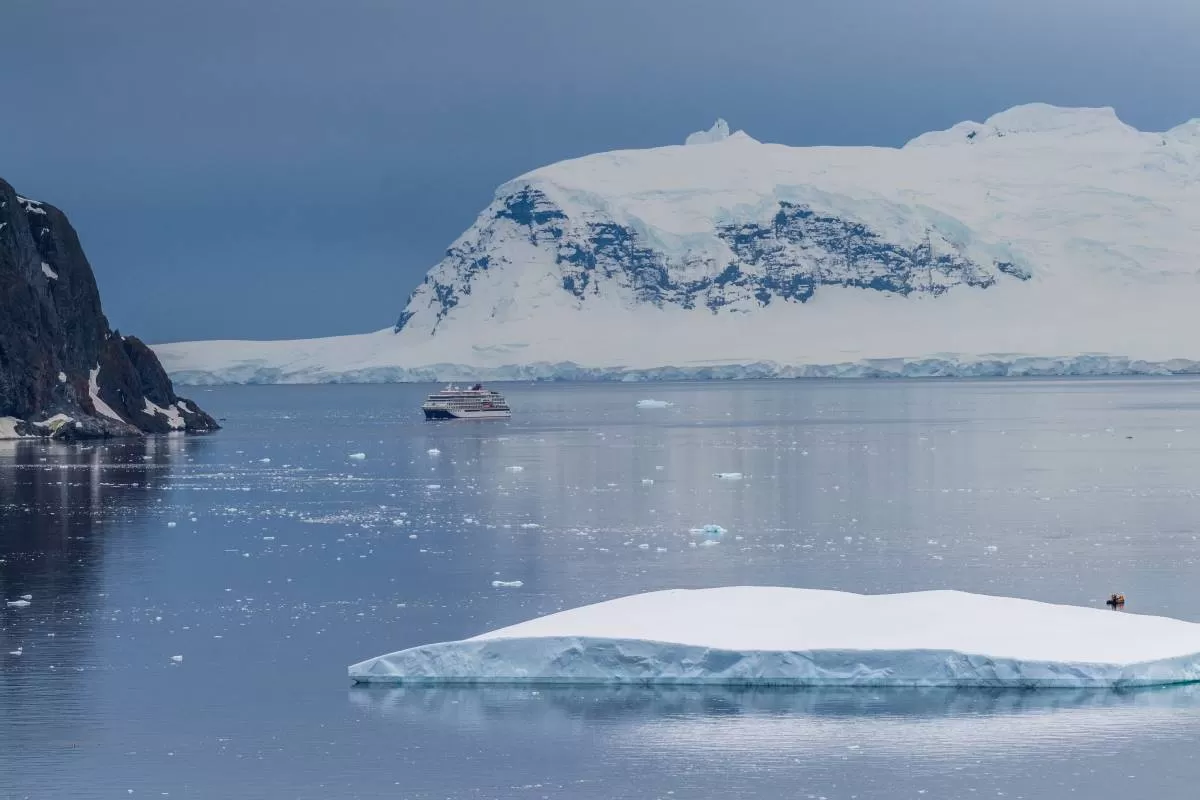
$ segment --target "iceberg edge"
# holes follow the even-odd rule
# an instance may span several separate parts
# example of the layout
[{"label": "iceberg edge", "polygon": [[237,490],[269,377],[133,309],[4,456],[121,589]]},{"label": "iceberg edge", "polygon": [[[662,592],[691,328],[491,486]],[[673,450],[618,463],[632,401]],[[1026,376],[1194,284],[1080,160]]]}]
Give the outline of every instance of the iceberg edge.
[{"label": "iceberg edge", "polygon": [[453,685],[474,684],[604,685],[703,685],[808,687],[1129,688],[1200,682],[1200,652],[1136,664],[1034,661],[941,650],[877,650],[741,651],[645,640],[578,637],[537,637],[449,642],[421,646],[374,658],[349,667],[349,677],[357,684]]},{"label": "iceberg edge", "polygon": [[462,640],[416,646],[353,664],[347,674],[356,683],[423,684],[691,685],[893,687],[1124,688],[1200,682],[1200,624],[1172,618],[945,590],[876,595],[787,587],[735,586],[692,590],[672,589],[631,595],[557,612]]}]

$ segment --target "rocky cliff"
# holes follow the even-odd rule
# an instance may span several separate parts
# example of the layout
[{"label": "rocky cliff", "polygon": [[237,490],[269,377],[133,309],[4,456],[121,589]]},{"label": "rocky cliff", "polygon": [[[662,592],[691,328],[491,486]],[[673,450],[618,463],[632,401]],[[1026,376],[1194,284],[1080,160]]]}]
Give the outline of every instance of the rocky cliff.
[{"label": "rocky cliff", "polygon": [[55,207],[19,196],[10,185],[0,179],[0,438],[39,436],[68,439],[191,431],[212,431],[220,426],[191,402],[178,397],[154,353],[138,339],[112,331],[104,314],[92,269],[66,216]]}]

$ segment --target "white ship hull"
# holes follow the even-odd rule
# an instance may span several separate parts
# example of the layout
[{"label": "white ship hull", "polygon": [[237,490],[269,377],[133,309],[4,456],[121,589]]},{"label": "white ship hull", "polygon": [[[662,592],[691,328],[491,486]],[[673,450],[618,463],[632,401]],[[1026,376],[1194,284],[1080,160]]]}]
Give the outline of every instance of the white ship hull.
[{"label": "white ship hull", "polygon": [[476,419],[506,419],[511,417],[511,412],[507,410],[467,410],[425,406],[423,409],[427,420]]}]

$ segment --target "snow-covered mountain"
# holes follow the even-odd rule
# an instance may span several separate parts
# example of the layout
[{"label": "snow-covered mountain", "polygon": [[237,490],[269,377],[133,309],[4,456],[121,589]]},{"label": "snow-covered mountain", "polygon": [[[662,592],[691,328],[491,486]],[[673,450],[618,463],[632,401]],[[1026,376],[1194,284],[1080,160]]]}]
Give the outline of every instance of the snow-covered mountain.
[{"label": "snow-covered mountain", "polygon": [[1200,119],[1161,133],[1141,132],[1123,123],[1111,109],[1073,109],[1034,104],[917,137],[901,148],[798,147],[761,143],[721,121],[678,146],[601,153],[540,168],[499,187],[493,200],[411,295],[394,328],[365,335],[290,342],[203,342],[163,345],[156,349],[176,379],[185,382],[405,380],[460,377],[507,378],[735,377],[764,375],[1089,373],[1195,371],[1200,349]]}]

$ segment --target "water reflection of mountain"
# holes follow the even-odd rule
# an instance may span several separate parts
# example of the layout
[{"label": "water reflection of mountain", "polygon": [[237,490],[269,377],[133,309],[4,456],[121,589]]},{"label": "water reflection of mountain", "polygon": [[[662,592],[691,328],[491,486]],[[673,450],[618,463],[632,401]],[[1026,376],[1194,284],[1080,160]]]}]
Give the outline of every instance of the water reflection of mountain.
[{"label": "water reflection of mountain", "polygon": [[13,583],[27,583],[37,574],[53,575],[94,568],[90,555],[100,543],[91,536],[124,511],[154,501],[153,491],[166,483],[174,457],[183,451],[182,437],[155,437],[89,446],[64,446],[22,442],[0,442],[0,552],[9,562],[0,576],[0,590]]},{"label": "water reflection of mountain", "polygon": [[[1104,395],[1084,407],[1074,393],[1045,391],[1035,383],[959,382],[945,385],[904,381],[884,383],[809,382],[707,386],[703,392],[670,386],[512,390],[523,411],[512,424],[491,428],[423,427],[421,448],[435,447],[445,454],[438,462],[415,461],[443,490],[429,506],[450,520],[460,518],[466,497],[470,513],[489,524],[513,527],[472,539],[472,554],[569,605],[654,588],[751,582],[879,592],[953,588],[1080,604],[1096,601],[1095,587],[1118,585],[1159,606],[1138,606],[1154,613],[1182,614],[1155,581],[1131,582],[1127,565],[1113,560],[1107,542],[1121,547],[1131,536],[1184,524],[1200,462],[1156,437],[1152,451],[1134,454],[1124,433],[1154,422],[1151,417],[1116,416]],[[701,548],[687,530],[712,522],[729,530],[719,547]],[[670,408],[639,411],[634,407],[639,396],[670,400]],[[717,472],[742,472],[743,480],[719,480]],[[616,554],[646,550],[636,561]],[[1092,584],[1075,579],[1090,573]]]},{"label": "water reflection of mountain", "polygon": [[0,442],[0,600],[33,595],[29,608],[0,607],[0,717],[10,724],[28,723],[24,737],[42,738],[49,743],[77,735],[72,718],[83,683],[80,677],[90,665],[96,611],[103,603],[103,565],[107,539],[122,521],[154,501],[170,477],[173,463],[186,445],[181,436],[152,438],[87,445],[63,445],[35,442]]},{"label": "water reflection of mountain", "polygon": [[818,749],[843,746],[847,741],[899,750],[924,747],[935,741],[971,748],[1037,748],[1042,743],[1122,737],[1176,728],[1184,716],[1200,716],[1200,687],[1189,686],[1129,691],[1082,690],[918,689],[874,690],[839,689],[798,691],[783,689],[696,687],[538,688],[482,686],[437,688],[352,688],[349,700],[400,724],[435,724],[453,729],[480,728],[550,733],[582,722],[606,724],[654,749],[701,748],[714,741],[752,746],[769,736],[774,746]]},{"label": "water reflection of mountain", "polygon": [[[437,499],[449,505],[460,486],[470,492],[473,511],[492,524],[511,524],[514,534],[499,533],[475,544],[476,553],[502,563],[519,563],[525,583],[572,599],[581,587],[599,587],[601,596],[664,586],[713,585],[745,580],[747,560],[754,564],[758,583],[834,586],[863,552],[901,563],[928,562],[929,519],[946,510],[943,494],[929,491],[933,456],[919,439],[930,419],[946,419],[950,410],[930,407],[929,392],[909,384],[889,385],[867,398],[840,385],[793,385],[678,393],[656,386],[651,395],[672,397],[674,407],[640,412],[634,406],[644,389],[548,392],[521,398],[528,411],[524,419],[464,443],[461,428],[431,428],[421,446],[456,454],[430,465],[447,490]],[[606,554],[626,548],[647,550],[643,567],[655,576],[638,581]],[[718,549],[701,548],[688,530],[713,522],[730,530]],[[964,437],[946,437],[959,447],[955,476],[969,481],[972,452]],[[877,591],[900,587],[866,586],[847,580],[842,588]],[[742,473],[742,480],[721,480],[715,473]],[[540,527],[524,531],[521,523],[536,523]]]}]

